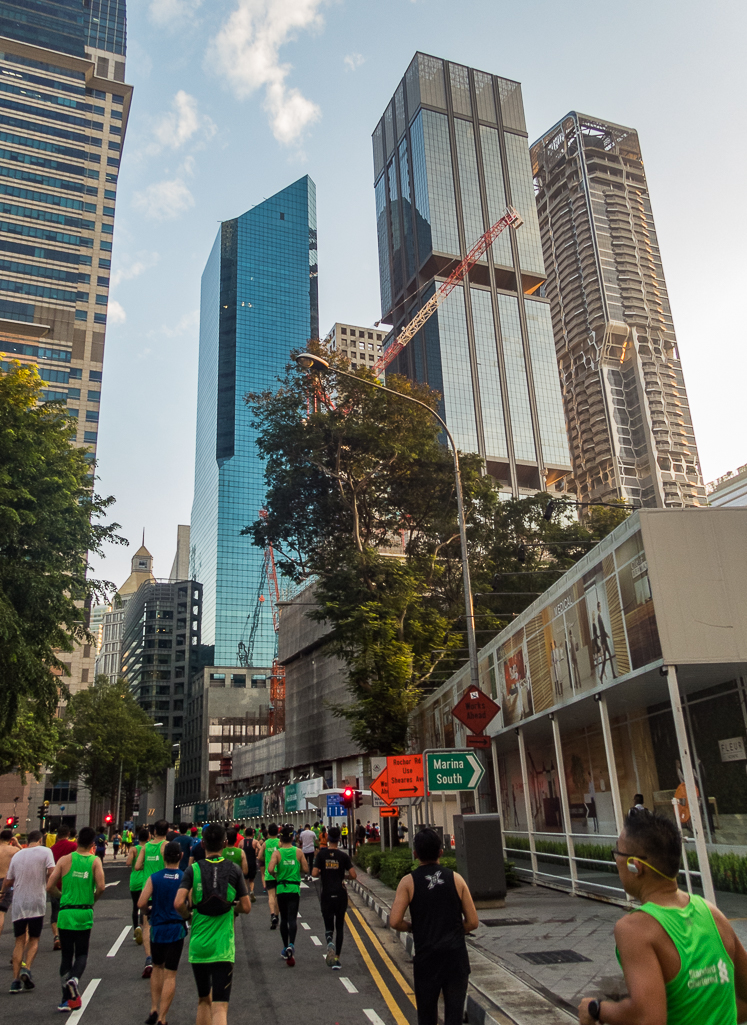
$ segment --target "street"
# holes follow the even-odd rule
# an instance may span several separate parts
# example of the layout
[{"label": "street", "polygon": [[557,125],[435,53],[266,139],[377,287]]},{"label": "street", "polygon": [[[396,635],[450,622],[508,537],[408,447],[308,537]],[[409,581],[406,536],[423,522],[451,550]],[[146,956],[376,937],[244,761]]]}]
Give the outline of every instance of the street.
[{"label": "street", "polygon": [[[258,882],[257,899],[249,916],[238,916],[236,931],[236,960],[228,1021],[260,1020],[264,1025],[284,1025],[290,1018],[301,1018],[308,1025],[415,1025],[416,1015],[410,987],[411,973],[403,947],[381,928],[381,922],[360,903],[354,908],[352,893],[341,960],[342,971],[332,971],[322,958],[326,950],[323,924],[314,884],[302,886],[295,968],[288,968],[280,956],[280,931],[270,931],[267,901]],[[132,1025],[145,1021],[150,1009],[148,980],[141,978],[145,950],[133,942],[128,874],[123,865],[106,863],[107,892],[97,904],[88,965],[82,981],[83,1009],[65,1017],[71,1024],[97,1025],[124,1017]],[[8,992],[12,975],[9,962],[13,944],[12,925],[8,912],[0,947],[0,1018],[56,1015],[60,996],[59,972],[60,954],[53,951],[48,904],[44,931],[32,970],[36,988],[13,997]],[[178,974],[175,998],[169,1013],[169,1025],[185,1025],[194,1021],[197,1003],[196,989],[185,946]]]}]

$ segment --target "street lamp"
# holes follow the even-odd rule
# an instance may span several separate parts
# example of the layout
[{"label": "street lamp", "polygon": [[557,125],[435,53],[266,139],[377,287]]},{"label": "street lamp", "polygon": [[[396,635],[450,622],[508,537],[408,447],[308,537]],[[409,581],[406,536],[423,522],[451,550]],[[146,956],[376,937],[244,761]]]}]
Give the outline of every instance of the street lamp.
[{"label": "street lamp", "polygon": [[332,368],[324,358],[309,352],[302,352],[292,357],[303,368],[309,370],[332,371],[336,374],[350,378],[356,382],[395,396],[399,399],[418,405],[428,411],[440,424],[450,443],[453,456],[461,549],[461,556],[465,597],[465,604],[471,685],[479,688],[479,672],[473,606],[467,550],[467,540],[458,452],[453,438],[445,422],[432,408],[422,401],[387,388],[379,383],[369,381],[336,367]]}]

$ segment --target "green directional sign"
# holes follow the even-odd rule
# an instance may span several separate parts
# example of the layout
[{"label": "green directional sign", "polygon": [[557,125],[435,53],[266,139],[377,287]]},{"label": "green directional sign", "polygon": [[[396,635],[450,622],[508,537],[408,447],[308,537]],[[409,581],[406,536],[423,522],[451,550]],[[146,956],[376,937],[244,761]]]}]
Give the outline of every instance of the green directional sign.
[{"label": "green directional sign", "polygon": [[427,786],[428,792],[453,792],[477,789],[484,775],[485,770],[477,755],[472,752],[455,752],[451,750],[425,752]]}]

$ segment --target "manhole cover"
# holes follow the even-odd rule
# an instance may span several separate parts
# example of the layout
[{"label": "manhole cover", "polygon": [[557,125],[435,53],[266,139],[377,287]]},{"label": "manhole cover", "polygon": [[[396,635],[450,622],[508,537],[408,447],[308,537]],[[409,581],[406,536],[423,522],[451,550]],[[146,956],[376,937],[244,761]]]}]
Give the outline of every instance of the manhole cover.
[{"label": "manhole cover", "polygon": [[501,919],[482,919],[479,924],[489,927],[514,926],[535,924],[533,920],[528,920],[516,918],[505,918]]},{"label": "manhole cover", "polygon": [[534,965],[549,965],[588,962],[590,959],[572,950],[555,950],[553,951],[527,952],[518,954],[519,957]]}]

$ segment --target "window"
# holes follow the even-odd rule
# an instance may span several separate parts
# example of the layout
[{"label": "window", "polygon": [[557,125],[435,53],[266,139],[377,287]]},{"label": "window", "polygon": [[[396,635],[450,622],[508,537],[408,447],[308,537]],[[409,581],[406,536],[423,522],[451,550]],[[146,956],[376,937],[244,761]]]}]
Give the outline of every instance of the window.
[{"label": "window", "polygon": [[373,334],[372,332],[368,332],[367,335],[368,338],[371,339],[373,338]]},{"label": "window", "polygon": [[82,379],[82,368],[71,368],[68,375],[70,379]]},{"label": "window", "polygon": [[106,314],[100,313],[94,313],[94,322],[98,324],[103,324],[104,326],[107,322]]},{"label": "window", "polygon": [[[98,382],[102,382],[102,371],[95,371],[91,370],[89,373],[89,380],[91,381]],[[72,377],[72,371],[71,374]],[[80,376],[80,374],[77,375]]]},{"label": "window", "polygon": [[83,310],[75,310],[75,320],[80,321],[87,321],[88,317],[87,311]]},{"label": "window", "polygon": [[89,402],[100,403],[101,395],[101,391],[93,391],[89,390],[87,394],[87,401]]},{"label": "window", "polygon": [[239,688],[246,688],[246,674],[232,674],[231,681],[232,687]]},{"label": "window", "polygon": [[343,334],[347,334],[347,328],[345,327],[341,327],[341,333]]},{"label": "window", "polygon": [[76,388],[69,388],[67,394],[69,399],[79,400],[81,395],[80,389]]},{"label": "window", "polygon": [[86,421],[96,423],[99,419],[99,412],[95,410],[86,410]]},{"label": "window", "polygon": [[84,434],[84,442],[91,443],[95,444],[97,440],[97,433],[95,432],[86,431]]},{"label": "window", "polygon": [[266,688],[267,685],[266,680],[266,676],[252,676],[251,681],[251,689]]},{"label": "window", "polygon": [[280,220],[285,220],[285,215],[284,213],[280,213]]}]

